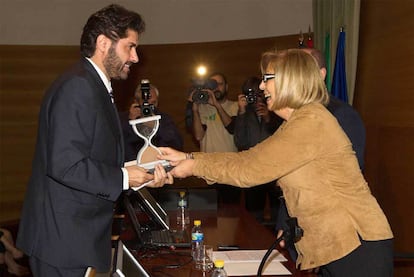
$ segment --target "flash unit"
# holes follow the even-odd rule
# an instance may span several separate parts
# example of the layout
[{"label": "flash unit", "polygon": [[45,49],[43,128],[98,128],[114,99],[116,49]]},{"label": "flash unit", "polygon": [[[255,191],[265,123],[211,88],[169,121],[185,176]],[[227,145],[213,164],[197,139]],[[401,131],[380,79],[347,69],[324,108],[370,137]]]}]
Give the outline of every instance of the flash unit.
[{"label": "flash unit", "polygon": [[206,74],[207,70],[205,66],[201,65],[199,66],[198,66],[196,70],[198,75],[200,76],[204,76]]}]

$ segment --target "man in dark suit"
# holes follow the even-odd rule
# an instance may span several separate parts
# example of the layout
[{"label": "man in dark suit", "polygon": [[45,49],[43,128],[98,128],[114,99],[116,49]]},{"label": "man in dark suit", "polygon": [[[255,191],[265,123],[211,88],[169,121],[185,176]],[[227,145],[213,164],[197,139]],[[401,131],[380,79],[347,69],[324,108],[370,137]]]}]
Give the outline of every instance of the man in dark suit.
[{"label": "man in dark suit", "polygon": [[25,198],[16,245],[30,257],[30,265],[34,276],[83,276],[89,266],[100,272],[109,272],[111,257],[111,235],[113,211],[113,205],[123,190],[146,183],[152,187],[159,187],[167,183],[172,183],[172,178],[161,166],[157,166],[153,176],[138,166],[124,167],[124,145],[118,116],[111,97],[111,79],[126,79],[133,64],[139,62],[136,50],[139,36],[144,30],[144,23],[140,15],[117,5],[110,5],[91,15],[84,27],[81,39],[81,60],[56,80],[46,93],[40,109],[38,133],[32,172]]}]

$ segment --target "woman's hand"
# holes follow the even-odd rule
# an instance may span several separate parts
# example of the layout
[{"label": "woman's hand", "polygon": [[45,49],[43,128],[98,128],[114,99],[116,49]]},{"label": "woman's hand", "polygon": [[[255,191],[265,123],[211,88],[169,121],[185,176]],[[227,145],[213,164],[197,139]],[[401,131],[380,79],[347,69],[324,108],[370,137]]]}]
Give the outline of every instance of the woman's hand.
[{"label": "woman's hand", "polygon": [[186,159],[187,158],[187,154],[183,152],[179,151],[169,147],[158,147],[158,148],[161,152],[161,154],[156,156],[158,159],[165,160],[169,161],[172,166],[176,166],[179,162]]},{"label": "woman's hand", "polygon": [[183,178],[188,177],[193,175],[193,167],[195,162],[192,158],[191,154],[186,153],[167,147],[158,147],[162,154],[157,156],[157,158],[169,161],[172,166],[175,166],[170,172],[174,177],[179,178]]},{"label": "woman's hand", "polygon": [[191,176],[193,176],[193,169],[195,162],[195,160],[191,159],[187,159],[181,161],[170,171],[173,176],[177,178],[185,178]]}]

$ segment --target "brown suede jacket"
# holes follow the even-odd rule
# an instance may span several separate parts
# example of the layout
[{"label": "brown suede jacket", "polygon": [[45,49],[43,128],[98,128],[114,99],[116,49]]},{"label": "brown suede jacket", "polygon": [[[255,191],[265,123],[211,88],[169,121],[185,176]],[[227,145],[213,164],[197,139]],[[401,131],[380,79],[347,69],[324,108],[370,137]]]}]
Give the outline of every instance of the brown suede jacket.
[{"label": "brown suede jacket", "polygon": [[386,217],[370,190],[359,168],[357,159],[348,138],[336,120],[323,105],[312,103],[295,110],[289,119],[282,124],[274,135],[249,150],[237,153],[194,153],[195,163],[193,175],[204,178],[209,182],[225,183],[240,187],[250,187],[277,179],[283,191],[289,213],[293,217],[297,217],[299,225],[304,229],[304,235],[296,245],[298,255],[297,266],[303,269],[314,268],[344,257],[360,245],[359,235],[363,240],[372,241],[390,239],[393,235]]}]

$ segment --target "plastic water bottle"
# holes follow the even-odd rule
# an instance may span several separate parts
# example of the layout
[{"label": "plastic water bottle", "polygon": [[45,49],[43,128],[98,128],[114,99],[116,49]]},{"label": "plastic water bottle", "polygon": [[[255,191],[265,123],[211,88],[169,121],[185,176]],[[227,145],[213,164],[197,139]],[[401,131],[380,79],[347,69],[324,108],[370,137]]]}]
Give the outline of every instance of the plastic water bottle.
[{"label": "plastic water bottle", "polygon": [[177,211],[177,225],[180,226],[184,227],[184,226],[189,224],[190,222],[188,207],[188,205],[187,196],[185,191],[180,191],[179,194],[178,206]]},{"label": "plastic water bottle", "polygon": [[215,260],[214,263],[215,268],[214,269],[212,273],[211,277],[227,277],[227,274],[224,268],[224,260]]},{"label": "plastic water bottle", "polygon": [[201,220],[194,220],[194,225],[192,229],[191,235],[192,239],[191,248],[191,252],[193,259],[196,263],[200,260],[200,253],[202,249],[204,239],[204,235],[201,226]]}]

